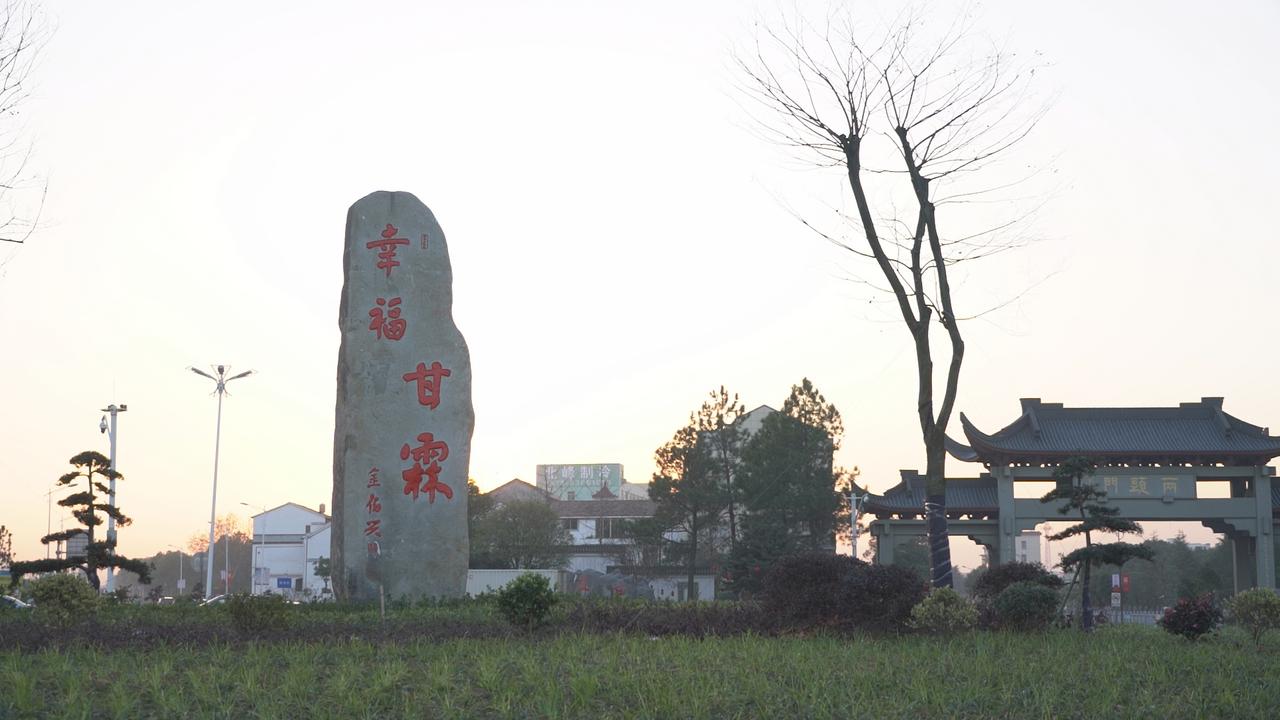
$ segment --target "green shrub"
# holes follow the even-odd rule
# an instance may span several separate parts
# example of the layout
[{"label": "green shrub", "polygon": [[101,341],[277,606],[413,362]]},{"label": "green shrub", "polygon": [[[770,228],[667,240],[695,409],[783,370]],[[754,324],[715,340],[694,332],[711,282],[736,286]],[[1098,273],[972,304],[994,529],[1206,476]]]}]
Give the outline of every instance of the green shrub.
[{"label": "green shrub", "polygon": [[557,599],[548,579],[543,575],[535,573],[524,573],[501,589],[497,595],[498,608],[506,620],[515,625],[531,628],[545,621]]},{"label": "green shrub", "polygon": [[983,571],[974,579],[971,589],[973,596],[980,602],[992,602],[1007,588],[1015,583],[1026,582],[1040,585],[1056,590],[1062,587],[1064,583],[1061,578],[1047,570],[1040,563],[1008,562],[992,566]]},{"label": "green shrub", "polygon": [[49,625],[64,627],[91,619],[96,614],[99,604],[98,594],[88,583],[77,575],[59,573],[46,576],[33,581],[30,586],[30,593],[34,606],[34,616],[39,622]]},{"label": "green shrub", "polygon": [[866,563],[851,557],[822,553],[814,553],[787,557],[777,560],[765,571],[760,588],[760,599],[768,614],[784,623],[805,625],[838,621],[844,614],[842,593],[844,586],[851,575],[867,567]]},{"label": "green shrub", "polygon": [[876,630],[896,630],[906,626],[912,609],[926,595],[926,585],[915,572],[904,567],[871,565],[847,556],[817,553],[790,557],[777,561],[765,575],[762,587],[761,600],[769,616],[784,624],[804,626],[825,625],[844,625]]},{"label": "green shrub", "polygon": [[289,609],[283,596],[274,594],[257,595],[243,594],[232,594],[226,600],[226,606],[233,625],[239,632],[247,636],[256,636],[287,628],[290,620]]},{"label": "green shrub", "polygon": [[1212,593],[1206,593],[1195,598],[1180,598],[1174,606],[1166,609],[1164,615],[1157,623],[1170,634],[1180,635],[1193,641],[1206,634],[1214,631],[1222,623],[1223,611],[1217,604]]},{"label": "green shrub", "polygon": [[912,608],[909,626],[920,631],[936,634],[948,634],[972,629],[978,623],[978,611],[975,604],[961,596],[951,588],[943,587],[934,589],[922,600]]},{"label": "green shrub", "polygon": [[1250,634],[1255,644],[1260,646],[1262,638],[1268,630],[1280,629],[1280,594],[1273,590],[1264,588],[1256,588],[1239,593],[1229,601],[1228,606],[1231,621],[1247,630]]},{"label": "green shrub", "polygon": [[999,627],[1020,631],[1038,631],[1046,629],[1054,620],[1058,613],[1059,599],[1057,591],[1043,584],[1031,581],[1022,581],[1011,584],[996,596],[993,604],[996,621]]},{"label": "green shrub", "polygon": [[859,567],[848,577],[842,598],[842,609],[849,620],[857,627],[874,630],[900,630],[906,628],[910,620],[912,610],[928,594],[928,587],[922,578],[913,570],[901,566],[865,565]]}]

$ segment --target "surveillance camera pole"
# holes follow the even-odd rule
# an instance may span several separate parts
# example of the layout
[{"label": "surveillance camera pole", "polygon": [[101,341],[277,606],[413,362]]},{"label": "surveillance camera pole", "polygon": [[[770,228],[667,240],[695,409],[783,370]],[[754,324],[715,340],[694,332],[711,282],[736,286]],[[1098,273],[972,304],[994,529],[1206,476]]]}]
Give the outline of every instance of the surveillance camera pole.
[{"label": "surveillance camera pole", "polygon": [[[114,511],[116,507],[116,469],[117,447],[117,416],[119,412],[127,411],[127,405],[119,405],[112,404],[102,410],[110,415],[109,425],[103,424],[99,426],[102,431],[109,433],[109,467],[111,472],[109,484],[109,504]],[[115,525],[116,523],[114,513],[108,515],[107,540],[110,554],[115,554],[116,532]],[[111,594],[115,589],[116,572],[114,567],[107,567],[107,592]]]},{"label": "surveillance camera pole", "polygon": [[189,368],[192,372],[215,381],[218,400],[217,420],[215,438],[215,452],[213,474],[213,484],[206,568],[205,599],[213,597],[213,570],[215,539],[216,513],[216,500],[220,443],[220,433],[222,402],[223,397],[226,393],[226,384],[232,381],[253,374],[252,370],[244,372],[229,378],[224,377],[227,369],[226,365],[219,365],[215,368],[217,377],[193,367]]}]

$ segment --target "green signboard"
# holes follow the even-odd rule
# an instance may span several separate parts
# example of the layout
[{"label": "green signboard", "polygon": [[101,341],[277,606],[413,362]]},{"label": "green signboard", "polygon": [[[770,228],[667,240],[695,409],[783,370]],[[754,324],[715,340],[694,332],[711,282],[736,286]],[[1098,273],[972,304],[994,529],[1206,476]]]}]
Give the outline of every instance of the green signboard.
[{"label": "green signboard", "polygon": [[1196,479],[1193,475],[1152,472],[1154,473],[1128,474],[1099,473],[1092,478],[1092,483],[1106,492],[1110,499],[1194,499],[1196,495]]},{"label": "green signboard", "polygon": [[536,466],[536,476],[537,486],[558,500],[590,500],[602,495],[611,495],[613,499],[620,497],[623,479],[623,466],[619,464],[575,464],[553,465],[548,464]]}]

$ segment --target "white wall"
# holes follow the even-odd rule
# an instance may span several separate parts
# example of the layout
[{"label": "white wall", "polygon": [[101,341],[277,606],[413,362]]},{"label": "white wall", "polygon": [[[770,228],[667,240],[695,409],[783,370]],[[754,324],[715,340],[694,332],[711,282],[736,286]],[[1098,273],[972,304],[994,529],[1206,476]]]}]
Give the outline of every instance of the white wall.
[{"label": "white wall", "polygon": [[607,572],[608,566],[617,564],[617,558],[594,554],[575,554],[571,553],[566,557],[567,563],[567,569],[574,572],[580,572],[586,570],[594,570],[603,573]]},{"label": "white wall", "polygon": [[283,591],[277,588],[277,578],[303,578],[306,567],[305,549],[302,542],[282,544],[261,544],[254,547],[254,585],[253,592],[258,595],[267,592],[291,595],[293,590]]},{"label": "white wall", "polygon": [[647,484],[624,482],[622,485],[619,497],[625,500],[632,499],[649,500],[648,488]]},{"label": "white wall", "polygon": [[1041,540],[1041,533],[1033,531],[1025,531],[1015,537],[1015,558],[1017,562],[1036,563],[1043,563]]},{"label": "white wall", "polygon": [[[687,581],[687,576],[651,577],[650,584],[654,592],[655,599],[669,601],[683,600],[679,593],[679,586]],[[715,596],[715,578],[711,575],[695,575],[695,582],[698,587],[698,600],[712,600]]]},{"label": "white wall", "polygon": [[544,576],[550,581],[553,589],[558,592],[563,590],[563,572],[555,569],[536,569],[514,570],[492,569],[473,569],[468,571],[466,590],[468,596],[475,596],[485,592],[496,592],[521,575],[528,573],[532,573]]},{"label": "white wall", "polygon": [[[322,529],[307,538],[305,546],[306,568],[304,580],[304,586],[310,590],[310,597],[314,599],[331,598],[331,594],[324,593],[326,585],[323,579],[315,575],[316,562],[321,558],[328,558],[331,553],[331,525],[327,525]],[[332,582],[328,587],[332,589]]]}]

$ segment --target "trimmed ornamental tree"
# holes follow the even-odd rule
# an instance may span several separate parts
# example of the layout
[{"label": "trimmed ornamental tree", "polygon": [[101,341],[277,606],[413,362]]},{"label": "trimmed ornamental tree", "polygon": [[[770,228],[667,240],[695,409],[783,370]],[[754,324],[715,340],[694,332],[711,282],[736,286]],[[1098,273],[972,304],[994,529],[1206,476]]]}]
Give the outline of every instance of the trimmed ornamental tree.
[{"label": "trimmed ornamental tree", "polygon": [[1073,457],[1065,460],[1053,473],[1058,486],[1042,497],[1041,502],[1063,501],[1058,513],[1080,517],[1080,522],[1047,537],[1054,541],[1082,536],[1086,545],[1069,553],[1062,558],[1060,565],[1065,571],[1076,571],[1082,575],[1081,594],[1082,629],[1087,632],[1093,627],[1090,581],[1092,568],[1104,565],[1120,566],[1132,559],[1153,560],[1154,551],[1146,545],[1124,542],[1094,543],[1094,533],[1142,535],[1142,529],[1136,522],[1119,517],[1119,510],[1107,505],[1107,493],[1092,482],[1097,464],[1088,458]]},{"label": "trimmed ornamental tree", "polygon": [[136,573],[143,584],[149,584],[151,566],[144,561],[127,558],[114,553],[114,541],[108,540],[97,541],[95,529],[104,522],[103,515],[113,517],[119,526],[129,525],[132,521],[107,501],[109,489],[104,480],[124,478],[121,474],[110,469],[108,458],[95,451],[85,451],[74,456],[69,461],[76,469],[61,476],[55,483],[61,487],[73,485],[83,479],[84,489],[73,493],[58,501],[59,506],[70,508],[74,517],[83,527],[66,530],[44,536],[40,541],[46,545],[83,536],[87,539],[85,554],[81,556],[33,560],[12,563],[11,569],[13,585],[25,574],[56,572],[72,569],[82,571],[93,590],[98,590],[100,585],[97,571],[102,568],[113,567]]}]

